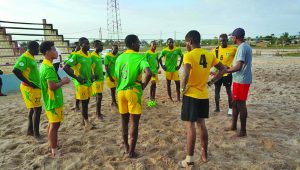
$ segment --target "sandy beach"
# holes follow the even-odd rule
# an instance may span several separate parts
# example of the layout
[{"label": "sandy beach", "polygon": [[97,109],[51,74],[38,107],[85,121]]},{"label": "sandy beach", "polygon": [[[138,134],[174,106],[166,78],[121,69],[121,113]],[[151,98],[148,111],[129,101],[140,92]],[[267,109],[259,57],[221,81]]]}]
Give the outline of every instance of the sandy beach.
[{"label": "sandy beach", "polygon": [[[0,97],[0,169],[6,170],[11,169],[96,169],[179,169],[176,163],[186,157],[186,140],[184,123],[180,119],[181,103],[167,100],[166,81],[161,73],[156,95],[158,106],[150,109],[145,105],[149,98],[149,85],[144,92],[143,111],[140,122],[139,137],[136,150],[140,156],[136,159],[128,159],[123,153],[120,119],[117,109],[110,106],[111,101],[109,89],[105,88],[102,103],[102,111],[105,116],[104,121],[100,121],[95,118],[95,97],[91,98],[89,113],[91,121],[96,125],[96,129],[86,133],[81,123],[81,114],[74,111],[74,86],[70,84],[63,88],[65,103],[65,120],[59,130],[59,143],[61,150],[65,154],[65,158],[59,159],[49,158],[48,143],[39,144],[31,137],[26,136],[27,122],[27,112],[20,93],[9,93],[7,97]],[[227,116],[227,98],[223,86],[221,93],[221,112],[217,113],[213,112],[214,108],[214,87],[210,87],[210,118],[206,120],[209,136],[208,156],[209,162],[203,163],[200,159],[200,144],[197,138],[195,154],[197,162],[191,169],[300,169],[300,135],[299,131],[300,125],[300,57],[274,57],[261,56],[253,58],[253,83],[250,89],[250,95],[247,103],[248,109],[248,137],[239,139],[233,138],[234,132],[224,132],[224,128],[230,124],[231,118]],[[46,116],[42,113],[40,129],[42,136],[47,140],[46,132],[47,122]],[[175,99],[175,84],[172,83],[172,94]]]}]

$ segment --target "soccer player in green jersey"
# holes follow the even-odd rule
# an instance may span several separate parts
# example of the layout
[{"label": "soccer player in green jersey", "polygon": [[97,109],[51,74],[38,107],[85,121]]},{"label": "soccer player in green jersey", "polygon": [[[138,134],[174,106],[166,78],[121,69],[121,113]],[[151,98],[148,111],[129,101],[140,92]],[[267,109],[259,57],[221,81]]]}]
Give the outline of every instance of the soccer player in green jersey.
[{"label": "soccer player in green jersey", "polygon": [[[67,62],[64,68],[64,69],[67,74],[75,79],[76,93],[76,99],[80,100],[82,104],[82,108],[81,111],[84,121],[86,131],[87,130],[89,130],[93,128],[92,124],[89,122],[88,117],[88,107],[89,101],[92,91],[92,62],[91,57],[88,51],[90,48],[89,42],[87,38],[83,37],[79,39],[79,44],[81,48],[81,50],[79,51],[70,58]],[[71,69],[72,66],[75,70]]]},{"label": "soccer player in green jersey", "polygon": [[96,50],[91,53],[92,65],[92,71],[93,73],[94,81],[92,85],[92,92],[96,97],[96,116],[100,119],[102,120],[103,118],[103,114],[101,114],[101,106],[103,87],[103,82],[104,80],[102,62],[102,58],[100,53],[101,53],[103,49],[103,45],[101,41],[97,40],[95,40],[94,43],[94,49]]},{"label": "soccer player in green jersey", "polygon": [[[141,101],[143,90],[149,82],[151,78],[151,73],[150,68],[145,56],[139,54],[140,41],[136,35],[128,35],[125,39],[125,44],[128,49],[122,54],[118,57],[115,67],[116,78],[118,83],[117,88],[118,104],[118,108],[121,115],[122,121],[122,133],[125,149],[130,159],[138,156],[135,152],[135,148],[138,137],[139,120],[142,112]],[[130,131],[130,146],[128,140],[128,129],[129,119],[131,119],[132,127]],[[146,75],[144,83],[142,83],[142,74],[144,71]]]},{"label": "soccer player in green jersey", "polygon": [[104,65],[105,63],[106,77],[106,84],[111,90],[112,103],[111,105],[113,106],[117,106],[116,99],[116,86],[117,84],[115,74],[115,63],[118,56],[118,45],[114,44],[112,47],[112,52],[110,52],[105,56]]},{"label": "soccer player in green jersey", "polygon": [[150,94],[150,100],[154,102],[155,102],[155,99],[156,85],[158,81],[158,70],[159,66],[158,61],[158,54],[156,53],[156,49],[157,45],[156,41],[152,41],[150,44],[150,50],[146,51],[145,55],[148,62],[149,63],[152,75],[151,79]]},{"label": "soccer player in green jersey", "polygon": [[19,57],[16,63],[12,72],[17,76],[17,78],[21,80],[20,90],[21,92],[26,106],[29,110],[27,135],[34,136],[38,142],[42,142],[39,131],[40,115],[42,110],[41,97],[40,82],[40,78],[38,68],[34,56],[38,54],[39,50],[39,44],[35,41],[30,41],[28,44],[28,50]]},{"label": "soccer player in green jersey", "polygon": [[[181,49],[181,48],[174,47],[174,42],[172,38],[169,38],[167,41],[168,47],[164,48],[161,53],[160,56],[159,61],[162,67],[165,72],[165,74],[167,82],[167,88],[169,99],[173,101],[171,93],[171,80],[173,80],[175,81],[177,96],[177,101],[180,101],[180,80],[178,71],[180,68],[182,64],[183,59],[183,55]],[[178,61],[178,57],[180,57],[180,61],[179,65],[177,65]],[[164,65],[162,61],[162,60],[164,57]]]},{"label": "soccer player in green jersey", "polygon": [[54,67],[51,60],[58,58],[57,52],[53,42],[51,41],[44,41],[40,46],[40,52],[44,55],[44,59],[40,67],[40,71],[41,87],[43,98],[45,111],[49,122],[48,127],[48,140],[52,153],[52,157],[59,158],[64,155],[58,151],[58,147],[57,143],[58,139],[58,131],[61,121],[62,123],[64,118],[63,107],[64,102],[63,97],[62,86],[69,83],[70,79],[68,77],[64,77],[60,81],[57,75]]}]

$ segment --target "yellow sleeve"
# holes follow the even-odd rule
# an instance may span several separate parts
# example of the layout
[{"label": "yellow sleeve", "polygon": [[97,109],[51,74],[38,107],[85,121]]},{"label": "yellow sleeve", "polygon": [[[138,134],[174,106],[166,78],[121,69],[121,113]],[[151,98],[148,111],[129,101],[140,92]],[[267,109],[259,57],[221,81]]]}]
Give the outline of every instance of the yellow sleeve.
[{"label": "yellow sleeve", "polygon": [[185,64],[191,64],[192,66],[192,59],[190,53],[186,53],[185,55],[184,53],[183,62]]},{"label": "yellow sleeve", "polygon": [[212,55],[216,57],[215,53],[216,55],[216,48],[213,48],[211,51],[212,54],[214,54]]},{"label": "yellow sleeve", "polygon": [[212,66],[213,66],[217,65],[220,61],[217,59],[215,55],[211,54],[213,60],[212,61]]}]

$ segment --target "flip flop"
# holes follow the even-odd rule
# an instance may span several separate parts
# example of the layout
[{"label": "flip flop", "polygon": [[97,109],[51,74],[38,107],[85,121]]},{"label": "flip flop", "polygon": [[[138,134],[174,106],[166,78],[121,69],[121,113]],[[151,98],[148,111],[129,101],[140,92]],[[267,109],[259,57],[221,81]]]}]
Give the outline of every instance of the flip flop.
[{"label": "flip flop", "polygon": [[185,168],[190,167],[194,165],[194,162],[188,162],[185,160],[180,161],[178,162],[178,166],[181,168]]}]

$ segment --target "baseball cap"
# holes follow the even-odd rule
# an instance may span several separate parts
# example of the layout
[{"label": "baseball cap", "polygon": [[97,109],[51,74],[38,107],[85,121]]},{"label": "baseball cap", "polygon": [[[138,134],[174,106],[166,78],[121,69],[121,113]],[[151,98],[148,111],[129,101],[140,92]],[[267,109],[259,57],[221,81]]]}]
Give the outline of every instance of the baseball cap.
[{"label": "baseball cap", "polygon": [[228,35],[230,36],[234,36],[238,38],[244,38],[245,34],[245,30],[242,28],[237,28],[230,34]]}]

